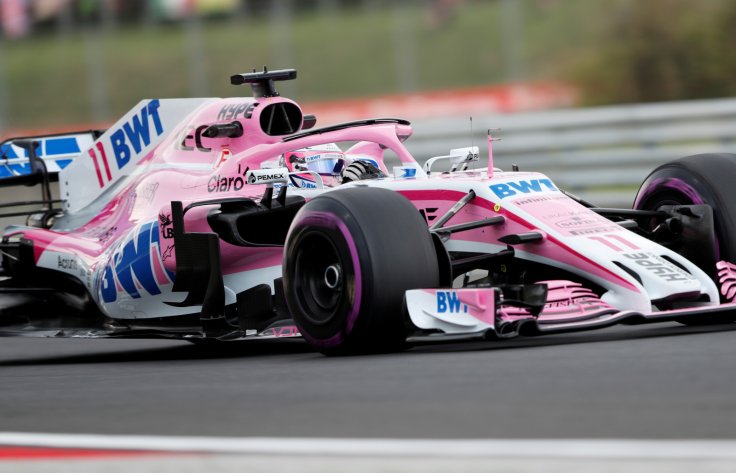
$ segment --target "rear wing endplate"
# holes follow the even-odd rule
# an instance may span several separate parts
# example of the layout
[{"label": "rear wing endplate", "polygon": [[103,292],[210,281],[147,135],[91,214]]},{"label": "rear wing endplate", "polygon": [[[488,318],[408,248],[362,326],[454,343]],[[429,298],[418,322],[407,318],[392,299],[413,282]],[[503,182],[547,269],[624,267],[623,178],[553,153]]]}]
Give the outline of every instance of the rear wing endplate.
[{"label": "rear wing endplate", "polygon": [[[0,143],[0,187],[12,186],[20,184],[27,185],[35,184],[34,169],[29,155],[28,142],[32,141],[36,143],[35,154],[38,158],[42,159],[52,181],[58,180],[58,173],[70,164],[84,150],[90,147],[96,138],[102,135],[103,131],[97,130],[40,136],[27,136],[10,138]],[[22,176],[32,176],[23,180]]]},{"label": "rear wing endplate", "polygon": [[[48,216],[54,216],[60,209],[54,209],[54,204],[59,204],[62,200],[52,200],[50,182],[58,180],[58,173],[70,164],[79,155],[81,150],[90,146],[103,132],[95,130],[67,133],[42,136],[18,137],[10,138],[0,143],[0,187],[41,185],[41,200],[6,202],[0,203],[0,217],[13,217],[33,214],[40,212]],[[19,208],[29,206],[35,208],[22,210]]]}]

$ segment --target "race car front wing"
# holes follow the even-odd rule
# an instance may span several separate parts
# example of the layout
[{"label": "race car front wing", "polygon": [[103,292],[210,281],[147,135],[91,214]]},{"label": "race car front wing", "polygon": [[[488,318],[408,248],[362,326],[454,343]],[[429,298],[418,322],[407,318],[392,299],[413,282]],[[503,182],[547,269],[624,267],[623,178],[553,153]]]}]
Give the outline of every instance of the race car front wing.
[{"label": "race car front wing", "polygon": [[584,331],[604,328],[616,325],[635,325],[673,321],[688,323],[706,322],[713,323],[727,323],[736,320],[736,303],[705,305],[646,313],[627,310],[621,311],[603,302],[596,294],[577,283],[566,281],[548,281],[542,284],[453,289],[419,289],[406,292],[405,303],[410,321],[425,335],[439,334],[489,339],[504,339],[519,336],[529,337],[550,334]]}]

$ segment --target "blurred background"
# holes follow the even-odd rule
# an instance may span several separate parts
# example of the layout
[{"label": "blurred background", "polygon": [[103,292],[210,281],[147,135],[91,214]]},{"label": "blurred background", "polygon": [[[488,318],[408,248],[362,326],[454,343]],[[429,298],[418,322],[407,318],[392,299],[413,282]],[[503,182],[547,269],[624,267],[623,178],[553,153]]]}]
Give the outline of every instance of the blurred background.
[{"label": "blurred background", "polygon": [[606,204],[630,204],[636,186],[657,163],[694,152],[733,151],[736,81],[732,79],[736,58],[730,51],[736,40],[736,3],[732,0],[229,0],[0,0],[0,135],[107,126],[143,98],[249,95],[250,91],[229,86],[228,75],[268,65],[270,69],[293,67],[299,70],[299,80],[280,85],[281,94],[296,98],[308,113],[317,113],[320,125],[366,116],[402,116],[413,120],[416,129],[413,150],[420,160],[485,137],[487,127],[501,127],[497,163],[506,168],[512,163],[544,171],[571,190],[603,198]]}]

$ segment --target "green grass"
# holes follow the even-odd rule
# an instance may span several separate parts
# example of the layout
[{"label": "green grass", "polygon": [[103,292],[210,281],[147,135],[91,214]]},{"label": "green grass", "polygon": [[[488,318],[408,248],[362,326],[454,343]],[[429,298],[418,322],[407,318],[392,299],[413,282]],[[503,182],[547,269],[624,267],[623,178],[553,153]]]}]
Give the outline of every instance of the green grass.
[{"label": "green grass", "polygon": [[[439,29],[429,28],[423,10],[407,6],[397,14],[395,7],[367,11],[360,9],[342,11],[337,17],[327,18],[312,14],[295,17],[292,29],[274,31],[268,18],[252,19],[244,23],[232,21],[207,22],[202,27],[205,55],[197,65],[190,64],[185,29],[180,25],[163,26],[150,30],[122,27],[105,35],[86,35],[82,31],[63,38],[53,33],[3,45],[4,64],[10,98],[5,122],[11,129],[94,122],[100,111],[93,113],[86,59],[95,48],[103,58],[108,104],[105,120],[113,119],[126,111],[140,99],[148,97],[185,97],[197,94],[190,82],[190,67],[201,68],[208,81],[204,95],[225,96],[250,93],[247,89],[238,90],[229,85],[228,75],[264,65],[274,68],[294,67],[299,70],[299,81],[281,86],[284,93],[303,101],[369,96],[405,91],[409,87],[420,90],[450,88],[503,82],[507,76],[502,52],[501,5],[494,1],[468,1],[451,24]],[[522,46],[528,78],[560,78],[554,66],[559,55],[544,45],[563,49],[578,40],[576,30],[559,36],[560,24],[564,24],[573,9],[567,3],[586,5],[586,0],[569,0],[560,7],[540,12],[536,2],[529,0],[523,5],[529,39]],[[287,45],[288,56],[280,55],[279,44]],[[415,71],[402,79],[401,70]],[[396,45],[398,40],[412,38],[408,43]]]}]

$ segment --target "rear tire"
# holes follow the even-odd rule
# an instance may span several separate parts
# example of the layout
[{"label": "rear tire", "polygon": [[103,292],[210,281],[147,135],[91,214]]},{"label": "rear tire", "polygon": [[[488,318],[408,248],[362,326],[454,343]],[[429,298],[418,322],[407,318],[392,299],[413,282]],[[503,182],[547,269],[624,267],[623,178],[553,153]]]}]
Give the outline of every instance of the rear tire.
[{"label": "rear tire", "polygon": [[427,226],[417,209],[400,194],[385,189],[364,187],[339,190],[322,194],[309,202],[297,213],[287,236],[283,268],[284,288],[288,307],[303,336],[314,347],[327,355],[338,355],[397,351],[405,345],[407,328],[402,309],[405,290],[419,288],[436,288],[439,284],[438,261]]}]

